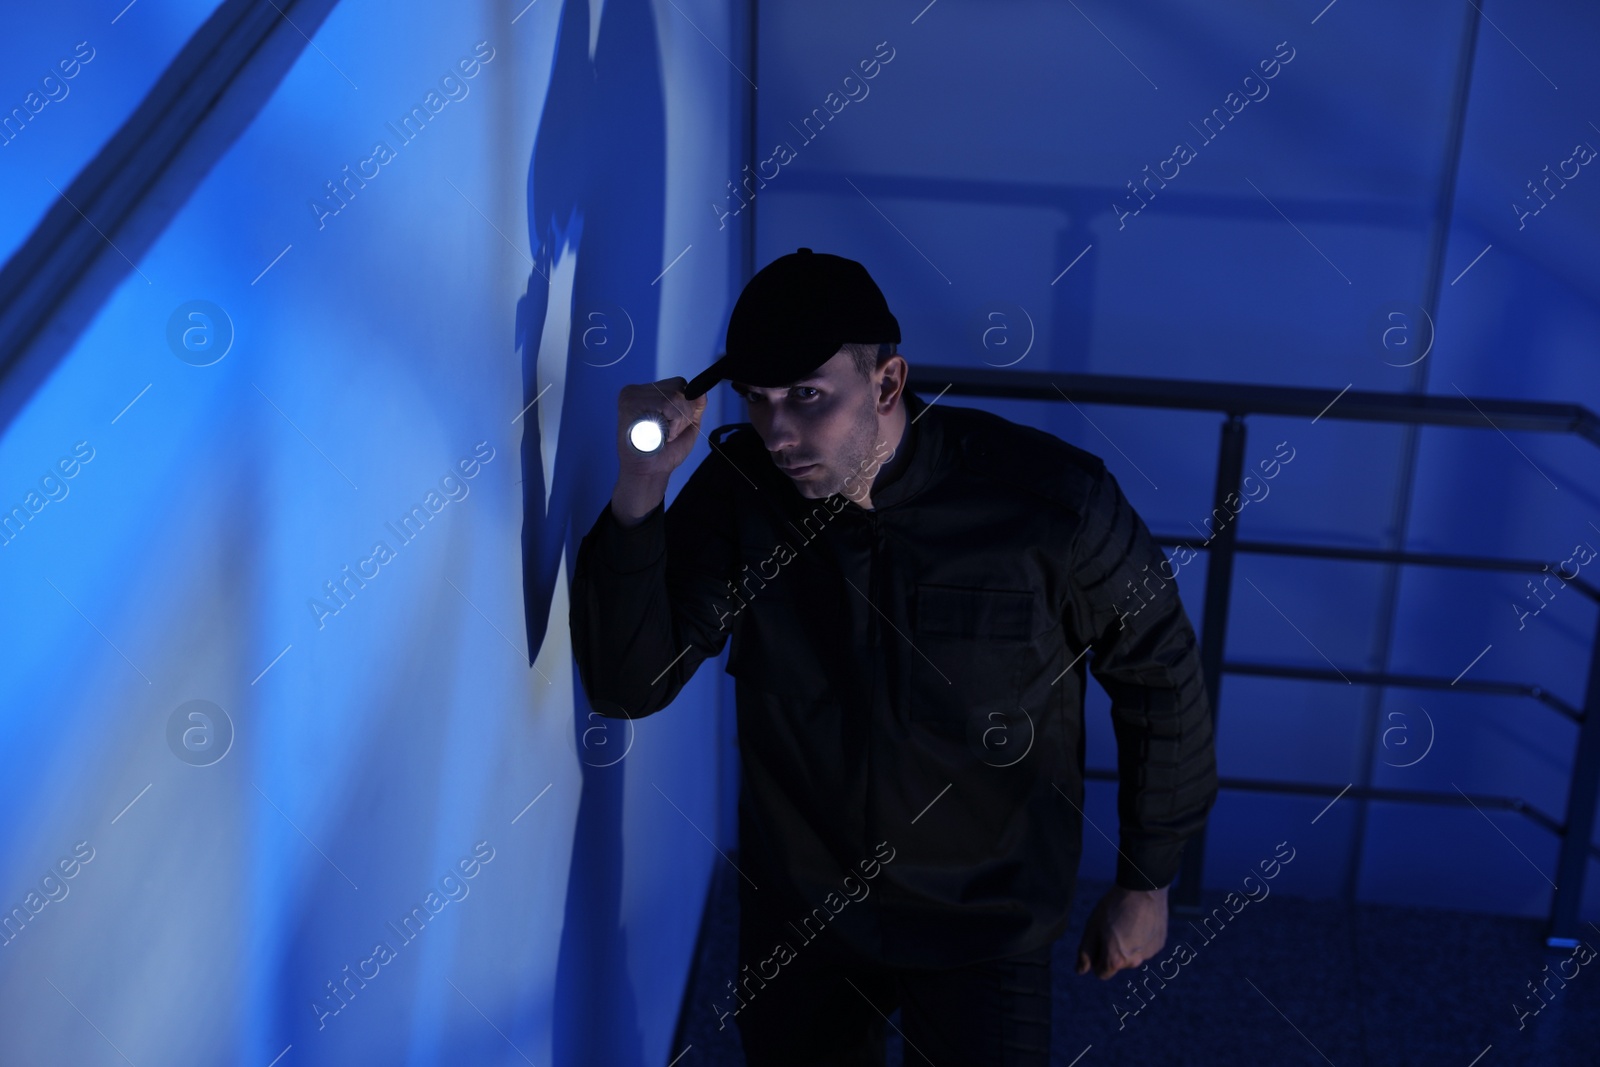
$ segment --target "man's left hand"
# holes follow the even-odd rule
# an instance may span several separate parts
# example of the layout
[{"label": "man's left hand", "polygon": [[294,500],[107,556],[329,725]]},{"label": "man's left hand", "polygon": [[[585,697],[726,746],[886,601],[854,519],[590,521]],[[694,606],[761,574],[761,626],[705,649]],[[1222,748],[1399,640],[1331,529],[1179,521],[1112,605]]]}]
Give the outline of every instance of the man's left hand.
[{"label": "man's left hand", "polygon": [[1076,971],[1080,975],[1092,970],[1102,980],[1111,979],[1119,970],[1136,968],[1159,952],[1166,942],[1168,908],[1167,887],[1151,891],[1128,890],[1114,884],[1098,903],[1088,919],[1079,947]]}]

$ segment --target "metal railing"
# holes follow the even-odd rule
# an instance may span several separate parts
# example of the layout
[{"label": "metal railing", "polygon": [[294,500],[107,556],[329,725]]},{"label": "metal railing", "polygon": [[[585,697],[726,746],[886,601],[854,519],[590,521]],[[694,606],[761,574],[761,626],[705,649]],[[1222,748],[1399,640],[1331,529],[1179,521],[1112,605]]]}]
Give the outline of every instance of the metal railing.
[{"label": "metal railing", "polygon": [[[1306,796],[1350,796],[1365,800],[1468,806],[1516,811],[1558,836],[1560,843],[1554,894],[1544,940],[1552,947],[1575,946],[1586,861],[1600,852],[1591,842],[1600,772],[1600,624],[1592,641],[1582,709],[1575,708],[1534,682],[1462,681],[1441,676],[1299,667],[1224,659],[1234,559],[1239,552],[1403,565],[1543,573],[1544,561],[1378,549],[1354,549],[1237,538],[1237,523],[1229,522],[1209,542],[1203,621],[1199,638],[1204,677],[1216,730],[1222,674],[1230,673],[1318,681],[1346,681],[1375,687],[1408,687],[1530,697],[1578,725],[1578,741],[1568,785],[1565,816],[1559,821],[1518,797],[1458,793],[1454,795],[1351,784],[1342,790],[1329,786],[1220,776],[1222,789]],[[1230,514],[1224,500],[1239,497],[1244,471],[1245,418],[1250,414],[1572,434],[1600,448],[1600,418],[1581,405],[1321,389],[1098,375],[943,367],[918,363],[913,369],[911,385],[926,399],[941,391],[963,396],[1216,412],[1223,414],[1212,506]],[[1204,831],[1188,843],[1171,902],[1178,912],[1197,912],[1206,843]],[[1561,579],[1600,605],[1600,590],[1579,579]],[[1090,779],[1116,780],[1116,771],[1090,770]],[[1161,545],[1187,544],[1187,538],[1154,535]]]}]

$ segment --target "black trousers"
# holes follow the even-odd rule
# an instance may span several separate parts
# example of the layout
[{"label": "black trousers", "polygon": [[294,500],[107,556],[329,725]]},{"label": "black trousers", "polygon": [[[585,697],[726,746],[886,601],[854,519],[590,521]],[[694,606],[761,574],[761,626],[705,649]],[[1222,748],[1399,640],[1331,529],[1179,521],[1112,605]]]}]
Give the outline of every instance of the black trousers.
[{"label": "black trousers", "polygon": [[[764,973],[772,978],[740,985],[738,1001],[731,990],[724,995],[724,1006],[740,1031],[747,1067],[883,1067],[889,1015],[900,1008],[905,1067],[1048,1067],[1051,1024],[1051,945],[1002,960],[946,970],[895,968],[858,958],[828,931],[806,942],[780,916],[760,907],[757,894],[741,886],[739,978]],[[782,941],[793,948],[793,956],[779,965],[774,964],[774,947]]]}]

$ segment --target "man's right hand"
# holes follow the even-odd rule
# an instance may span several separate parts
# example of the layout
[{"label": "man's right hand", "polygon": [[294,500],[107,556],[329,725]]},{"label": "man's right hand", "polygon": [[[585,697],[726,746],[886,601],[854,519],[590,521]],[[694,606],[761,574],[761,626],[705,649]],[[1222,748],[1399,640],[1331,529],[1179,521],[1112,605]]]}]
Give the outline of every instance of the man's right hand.
[{"label": "man's right hand", "polygon": [[[708,398],[704,394],[690,401],[682,394],[688,382],[680,376],[652,383],[626,386],[619,392],[617,445],[619,454],[619,477],[612,501],[613,514],[628,526],[638,522],[663,499],[669,475],[687,458],[695,443]],[[637,418],[655,413],[664,419],[666,441],[655,453],[643,454],[634,449],[628,439],[628,429]]]}]

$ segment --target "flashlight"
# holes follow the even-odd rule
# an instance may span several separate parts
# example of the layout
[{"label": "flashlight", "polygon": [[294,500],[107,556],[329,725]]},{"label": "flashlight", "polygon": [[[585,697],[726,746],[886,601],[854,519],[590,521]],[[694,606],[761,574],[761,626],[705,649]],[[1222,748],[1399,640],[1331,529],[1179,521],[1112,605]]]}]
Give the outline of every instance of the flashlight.
[{"label": "flashlight", "polygon": [[[630,423],[627,432],[627,439],[631,447],[638,453],[647,455],[659,452],[666,442],[668,419],[662,412],[654,411],[640,416]],[[683,395],[686,400],[697,399],[722,379],[714,365],[686,384]]]},{"label": "flashlight", "polygon": [[633,449],[642,454],[653,454],[661,448],[665,441],[666,423],[663,417],[657,414],[650,414],[639,418],[630,424],[628,431],[628,440]]}]

